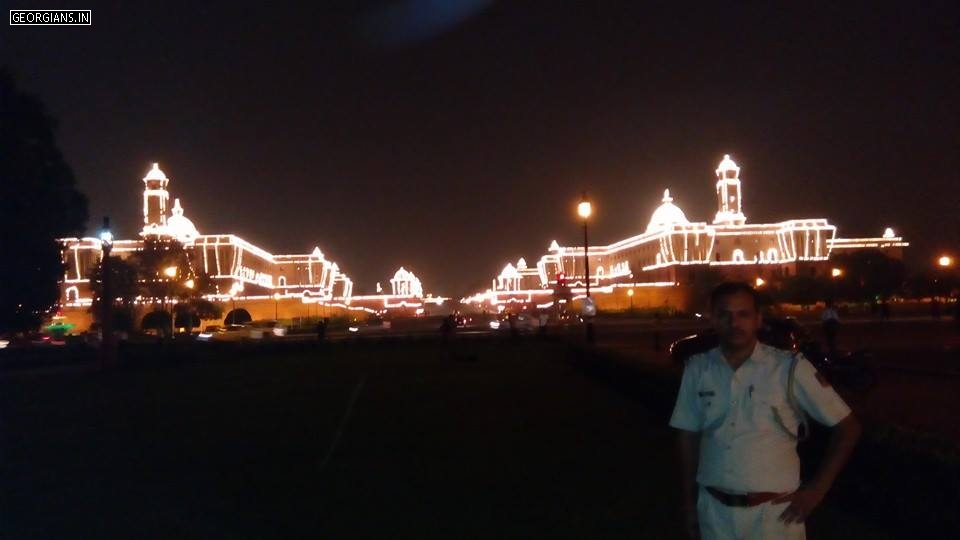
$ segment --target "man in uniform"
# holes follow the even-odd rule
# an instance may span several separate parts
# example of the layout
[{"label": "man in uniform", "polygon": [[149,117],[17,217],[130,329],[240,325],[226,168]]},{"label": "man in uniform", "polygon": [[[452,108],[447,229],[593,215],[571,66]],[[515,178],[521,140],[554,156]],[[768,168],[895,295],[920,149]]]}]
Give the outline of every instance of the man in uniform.
[{"label": "man in uniform", "polygon": [[[860,434],[860,426],[845,403],[808,360],[798,356],[794,368],[794,354],[759,343],[756,336],[761,324],[756,291],[746,283],[723,283],[711,295],[712,318],[721,345],[687,361],[670,425],[678,430],[682,466],[685,522],[688,536],[704,540],[727,539],[805,539],[804,519],[818,506],[849,457]],[[833,430],[825,459],[808,484],[800,485],[800,462],[795,448],[804,413]]]}]

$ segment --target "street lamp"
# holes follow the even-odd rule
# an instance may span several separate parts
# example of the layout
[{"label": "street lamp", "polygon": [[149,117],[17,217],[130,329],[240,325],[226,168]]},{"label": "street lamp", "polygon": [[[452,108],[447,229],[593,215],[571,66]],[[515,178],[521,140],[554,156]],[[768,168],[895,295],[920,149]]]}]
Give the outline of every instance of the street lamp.
[{"label": "street lamp", "polygon": [[165,268],[163,272],[169,279],[167,289],[167,295],[170,299],[171,311],[170,310],[171,320],[171,338],[173,338],[175,331],[175,323],[174,304],[172,300],[172,291],[173,285],[172,281],[177,275],[177,266],[170,266]]},{"label": "street lamp", "polygon": [[584,301],[585,310],[584,315],[588,317],[586,324],[586,337],[587,343],[593,343],[594,339],[592,322],[590,318],[592,315],[587,311],[592,304],[590,292],[589,250],[588,233],[588,221],[592,213],[592,205],[587,198],[586,192],[582,192],[581,202],[578,205],[577,210],[578,214],[583,220],[584,242],[584,270],[586,285],[586,297]]},{"label": "street lamp", "polygon": [[843,273],[843,270],[839,268],[833,268],[831,271],[831,275],[833,278],[837,278],[842,277]]},{"label": "street lamp", "polygon": [[100,367],[102,368],[113,362],[115,352],[113,330],[113,317],[112,312],[114,295],[112,291],[111,275],[112,273],[110,256],[112,249],[113,236],[110,230],[109,217],[104,216],[103,221],[103,227],[100,234],[102,252],[101,275],[101,331],[102,335],[101,342],[101,352]]},{"label": "street lamp", "polygon": [[766,283],[764,279],[761,277],[757,277],[755,281],[756,287],[762,287]]},{"label": "street lamp", "polygon": [[280,297],[280,293],[274,293],[273,298],[274,296],[275,304],[275,314],[274,321],[278,320],[278,310],[277,305],[278,307],[278,301]]},{"label": "street lamp", "polygon": [[953,259],[949,256],[943,255],[938,258],[938,266],[945,268],[953,266]]},{"label": "street lamp", "polygon": [[630,304],[630,310],[632,313],[633,309],[633,302],[634,290],[631,288],[632,289],[628,289],[627,294],[629,298]]}]

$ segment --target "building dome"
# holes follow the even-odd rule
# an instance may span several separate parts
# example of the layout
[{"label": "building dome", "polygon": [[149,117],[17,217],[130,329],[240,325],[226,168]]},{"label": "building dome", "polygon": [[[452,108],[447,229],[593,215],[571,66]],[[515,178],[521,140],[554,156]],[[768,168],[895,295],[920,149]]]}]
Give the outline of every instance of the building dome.
[{"label": "building dome", "polygon": [[164,181],[168,180],[165,174],[159,167],[158,163],[154,163],[152,168],[143,179],[145,181],[156,180],[160,181]]},{"label": "building dome", "polygon": [[719,164],[715,172],[718,178],[739,178],[740,167],[732,160],[728,154],[725,154],[722,161]]},{"label": "building dome", "polygon": [[191,220],[185,217],[179,199],[175,199],[175,203],[172,209],[172,216],[167,219],[166,228],[168,234],[175,237],[182,242],[192,240],[197,237],[199,233]]},{"label": "building dome", "polygon": [[647,228],[647,233],[674,224],[687,224],[689,223],[683,211],[677,206],[673,204],[668,189],[665,190],[661,205],[656,209],[651,218]]}]

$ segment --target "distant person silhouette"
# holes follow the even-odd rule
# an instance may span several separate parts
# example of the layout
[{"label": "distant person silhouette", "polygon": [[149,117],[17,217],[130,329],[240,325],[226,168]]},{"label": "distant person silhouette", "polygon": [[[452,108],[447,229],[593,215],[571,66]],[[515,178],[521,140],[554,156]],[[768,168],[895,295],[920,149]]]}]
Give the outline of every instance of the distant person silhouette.
[{"label": "distant person silhouette", "polygon": [[326,336],[327,327],[329,322],[328,318],[323,318],[317,323],[316,327],[317,337],[318,341],[324,341]]},{"label": "distant person silhouette", "polygon": [[835,357],[837,352],[837,345],[836,341],[840,323],[840,319],[838,313],[831,298],[826,301],[826,306],[821,315],[821,322],[829,353],[831,357]]}]

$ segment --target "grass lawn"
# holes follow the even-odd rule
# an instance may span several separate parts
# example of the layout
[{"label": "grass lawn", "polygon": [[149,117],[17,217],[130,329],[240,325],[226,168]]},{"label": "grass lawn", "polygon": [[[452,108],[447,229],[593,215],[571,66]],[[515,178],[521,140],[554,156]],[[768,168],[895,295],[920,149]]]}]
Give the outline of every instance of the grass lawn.
[{"label": "grass lawn", "polygon": [[[591,538],[680,538],[677,475],[672,434],[660,417],[642,403],[574,369],[569,345],[528,341],[461,341],[447,347],[435,342],[360,343],[289,349],[248,349],[240,354],[186,348],[164,353],[171,361],[146,360],[153,350],[134,351],[128,366],[107,372],[9,373],[0,378],[0,426],[3,488],[0,497],[0,538]],[[886,538],[868,525],[825,506],[810,524],[809,538]]]}]

